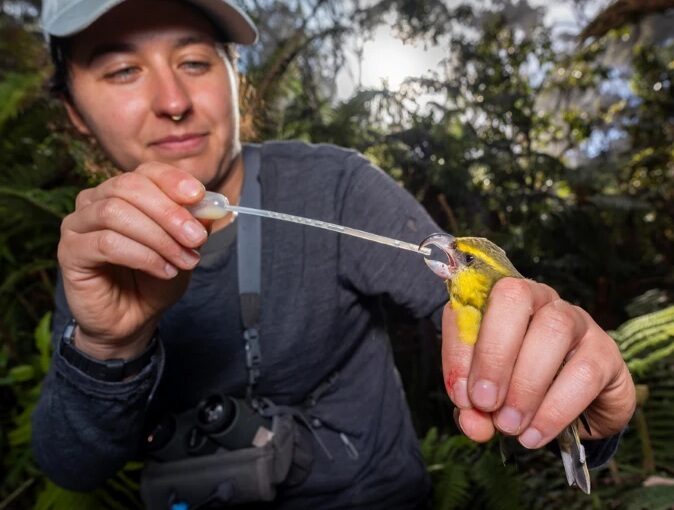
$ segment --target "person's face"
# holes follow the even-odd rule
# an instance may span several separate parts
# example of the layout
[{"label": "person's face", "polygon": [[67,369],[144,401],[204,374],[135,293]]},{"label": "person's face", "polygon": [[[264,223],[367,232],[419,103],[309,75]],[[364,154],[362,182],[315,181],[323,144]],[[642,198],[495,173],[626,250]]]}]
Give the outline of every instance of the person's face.
[{"label": "person's face", "polygon": [[[238,130],[238,114],[234,70],[215,43],[215,30],[206,18],[187,4],[165,0],[134,0],[125,2],[105,15],[85,31],[73,37],[70,54],[70,89],[72,100],[65,103],[71,120],[82,133],[93,136],[112,160],[124,171],[131,171],[144,162],[157,161],[174,165],[194,175],[208,187],[218,183],[239,151]],[[171,119],[182,116],[178,122]]]}]

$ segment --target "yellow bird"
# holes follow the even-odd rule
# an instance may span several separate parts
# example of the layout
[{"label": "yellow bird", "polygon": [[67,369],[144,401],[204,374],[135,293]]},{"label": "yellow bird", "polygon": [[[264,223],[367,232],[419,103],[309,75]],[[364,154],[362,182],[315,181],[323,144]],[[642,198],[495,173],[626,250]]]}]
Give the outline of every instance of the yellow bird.
[{"label": "yellow bird", "polygon": [[[432,234],[421,243],[420,248],[435,246],[444,252],[449,262],[426,258],[425,262],[434,273],[446,281],[450,306],[455,312],[459,338],[464,343],[472,345],[477,341],[480,326],[490,291],[495,283],[503,277],[523,278],[507,257],[505,251],[486,238],[468,237],[456,238],[448,234]],[[576,485],[585,493],[590,494],[590,475],[586,464],[585,451],[579,439],[577,421],[565,428],[557,438],[566,475],[569,485]],[[588,422],[581,416],[584,425],[589,430]]]}]

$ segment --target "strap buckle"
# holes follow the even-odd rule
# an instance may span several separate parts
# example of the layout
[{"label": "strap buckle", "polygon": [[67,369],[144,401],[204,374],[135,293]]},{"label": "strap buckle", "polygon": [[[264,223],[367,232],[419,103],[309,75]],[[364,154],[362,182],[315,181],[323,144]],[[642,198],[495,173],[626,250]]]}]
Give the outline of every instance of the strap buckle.
[{"label": "strap buckle", "polygon": [[252,327],[245,330],[243,335],[245,342],[246,364],[249,374],[249,386],[254,386],[258,381],[260,374],[261,353],[259,341],[259,332],[256,327]]}]

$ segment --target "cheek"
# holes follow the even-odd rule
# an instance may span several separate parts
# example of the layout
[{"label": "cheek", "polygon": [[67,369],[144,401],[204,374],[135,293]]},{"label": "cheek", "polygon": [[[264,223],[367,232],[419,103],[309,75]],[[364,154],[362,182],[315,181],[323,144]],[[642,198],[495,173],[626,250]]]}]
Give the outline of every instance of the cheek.
[{"label": "cheek", "polygon": [[216,136],[227,138],[233,134],[238,120],[238,101],[236,75],[228,62],[224,61],[208,79],[199,81],[199,86],[192,89],[192,98],[195,109],[208,119]]},{"label": "cheek", "polygon": [[230,88],[221,85],[214,87],[203,87],[196,91],[193,96],[193,102],[195,109],[208,119],[215,133],[221,136],[228,136],[232,132],[237,110],[236,101]]},{"label": "cheek", "polygon": [[100,94],[96,97],[78,96],[78,106],[84,119],[95,138],[111,159],[117,163],[123,170],[131,170],[140,163],[142,147],[142,129],[148,110],[146,102],[139,94],[118,94],[112,95]]}]

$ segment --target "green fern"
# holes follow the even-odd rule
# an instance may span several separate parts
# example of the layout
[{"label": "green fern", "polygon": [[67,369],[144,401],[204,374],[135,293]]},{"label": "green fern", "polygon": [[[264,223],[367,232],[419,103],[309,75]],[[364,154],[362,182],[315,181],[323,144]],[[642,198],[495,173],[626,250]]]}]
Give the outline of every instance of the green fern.
[{"label": "green fern", "polygon": [[625,510],[671,510],[674,506],[674,485],[665,486],[643,487],[630,492],[625,497]]},{"label": "green fern", "polygon": [[444,465],[442,471],[436,478],[437,480],[434,486],[436,494],[436,502],[434,506],[435,510],[448,510],[462,508],[470,499],[470,480],[468,470],[468,465],[464,463],[452,462]]},{"label": "green fern", "polygon": [[617,330],[610,332],[611,336],[615,339],[631,372],[636,375],[641,375],[645,373],[657,362],[674,354],[674,305],[662,310],[644,315],[633,319],[620,326]]},{"label": "green fern", "polygon": [[439,510],[454,510],[466,508],[481,508],[497,510],[508,510],[519,508],[520,489],[521,485],[512,467],[503,466],[499,456],[493,451],[496,447],[494,442],[484,445],[479,445],[462,435],[440,436],[436,428],[431,428],[421,442],[421,450],[434,486],[434,509]]},{"label": "green fern", "polygon": [[34,510],[63,510],[86,509],[109,510],[140,510],[144,507],[139,496],[139,484],[134,478],[138,477],[143,464],[137,463],[129,463],[126,467],[105,483],[103,487],[87,493],[69,491],[58,486],[45,479],[43,487],[39,490]]},{"label": "green fern", "polygon": [[30,449],[31,431],[31,416],[38,401],[42,381],[49,368],[52,348],[50,328],[51,320],[51,313],[47,313],[39,322],[34,333],[34,343],[36,351],[29,359],[28,363],[12,367],[0,365],[0,386],[10,386],[16,391],[21,412],[14,416],[11,429],[7,435],[10,448],[9,455],[2,460],[6,469],[4,478],[0,484],[0,494],[10,494],[4,500],[0,500],[0,509],[9,508],[14,498],[39,480],[42,485],[38,490],[35,508],[43,510],[66,510],[92,508],[107,510],[128,510],[142,507],[139,495],[138,477],[143,464],[137,462],[128,464],[101,488],[89,493],[79,493],[66,490],[41,477],[32,457]]},{"label": "green fern", "polygon": [[40,90],[44,78],[39,73],[8,73],[0,83],[0,131],[8,120],[18,115],[24,105],[29,101],[33,99]]}]

